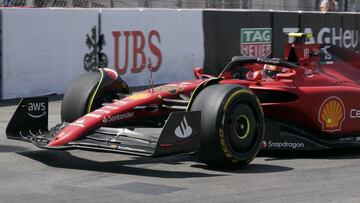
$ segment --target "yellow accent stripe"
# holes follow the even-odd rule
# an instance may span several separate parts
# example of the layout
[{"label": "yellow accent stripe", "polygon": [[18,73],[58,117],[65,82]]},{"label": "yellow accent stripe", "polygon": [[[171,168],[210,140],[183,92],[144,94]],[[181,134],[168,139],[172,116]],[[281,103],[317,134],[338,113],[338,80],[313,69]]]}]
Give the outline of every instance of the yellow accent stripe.
[{"label": "yellow accent stripe", "polygon": [[236,96],[242,93],[246,93],[252,95],[254,94],[248,90],[242,89],[244,90],[239,90],[233,93],[226,101],[224,105],[224,106],[223,110],[226,111],[228,107],[228,106],[235,96]]},{"label": "yellow accent stripe", "polygon": [[288,37],[303,38],[313,38],[313,34],[311,33],[288,33]]},{"label": "yellow accent stripe", "polygon": [[247,129],[245,135],[240,137],[239,135],[239,139],[244,139],[249,135],[250,127],[250,122],[248,118],[244,115],[240,115],[242,116],[239,116],[239,118],[244,118],[246,121],[247,125]]},{"label": "yellow accent stripe", "polygon": [[193,101],[194,97],[195,94],[200,87],[201,86],[210,80],[205,80],[207,81],[204,81],[197,86],[190,97],[186,110],[187,111],[189,111],[190,105]]},{"label": "yellow accent stripe", "polygon": [[100,69],[99,68],[101,75],[100,80],[95,90],[90,99],[89,104],[87,108],[87,112],[85,113],[89,113],[91,110],[92,105],[96,95],[99,89],[101,82],[103,79],[103,74],[104,74],[102,70]]}]

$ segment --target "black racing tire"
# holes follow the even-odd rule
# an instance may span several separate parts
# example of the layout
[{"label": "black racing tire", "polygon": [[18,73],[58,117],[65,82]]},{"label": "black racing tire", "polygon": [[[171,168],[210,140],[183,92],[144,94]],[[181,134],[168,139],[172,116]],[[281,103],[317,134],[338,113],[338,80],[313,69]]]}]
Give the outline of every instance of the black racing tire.
[{"label": "black racing tire", "polygon": [[100,80],[101,76],[99,71],[89,72],[81,75],[73,81],[70,84],[64,95],[61,107],[61,120],[67,122],[72,122],[85,114],[87,109],[88,103],[91,95],[95,89]]},{"label": "black racing tire", "polygon": [[260,149],[264,136],[264,117],[262,109],[256,95],[251,90],[244,86],[227,84],[221,85],[212,85],[206,88],[199,93],[193,101],[190,111],[201,111],[201,129],[200,148],[198,154],[200,160],[210,166],[218,168],[237,168],[245,166],[253,160]]}]

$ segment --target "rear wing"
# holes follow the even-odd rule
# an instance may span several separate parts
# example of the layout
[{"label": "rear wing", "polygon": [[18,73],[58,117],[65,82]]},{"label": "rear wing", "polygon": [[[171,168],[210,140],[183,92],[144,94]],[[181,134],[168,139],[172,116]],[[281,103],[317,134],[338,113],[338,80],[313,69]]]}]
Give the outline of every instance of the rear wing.
[{"label": "rear wing", "polygon": [[288,38],[289,37],[300,38],[308,39],[313,38],[313,33],[298,33],[290,32],[292,33],[287,33]]},{"label": "rear wing", "polygon": [[[302,66],[310,65],[312,61],[318,63],[320,59],[318,54],[320,51],[320,45],[318,44],[312,44],[306,43],[306,41],[314,37],[312,33],[287,33],[287,35],[290,39],[290,37],[295,38],[294,42],[285,44],[284,55],[284,59],[289,62]],[[316,58],[312,57],[314,56],[318,58]]]}]

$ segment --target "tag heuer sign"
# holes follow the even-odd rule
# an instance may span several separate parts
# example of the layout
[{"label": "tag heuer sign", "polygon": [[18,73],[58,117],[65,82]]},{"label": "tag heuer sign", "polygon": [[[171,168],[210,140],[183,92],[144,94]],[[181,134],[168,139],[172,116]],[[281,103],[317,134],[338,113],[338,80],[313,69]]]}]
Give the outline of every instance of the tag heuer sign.
[{"label": "tag heuer sign", "polygon": [[270,55],[272,51],[271,49],[272,33],[272,29],[270,28],[242,28],[241,31],[241,37],[240,41],[241,55],[246,56],[262,57],[266,57]]}]

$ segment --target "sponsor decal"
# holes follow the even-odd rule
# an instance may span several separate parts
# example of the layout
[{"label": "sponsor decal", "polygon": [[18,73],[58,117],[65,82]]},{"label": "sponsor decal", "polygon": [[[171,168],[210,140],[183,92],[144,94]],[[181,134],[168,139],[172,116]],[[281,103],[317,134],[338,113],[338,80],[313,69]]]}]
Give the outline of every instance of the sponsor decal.
[{"label": "sponsor decal", "polygon": [[75,123],[79,124],[83,124],[85,121],[85,119],[78,119],[80,120],[76,120]]},{"label": "sponsor decal", "polygon": [[265,141],[263,143],[264,148],[277,148],[275,149],[288,148],[295,149],[304,148],[305,146],[305,144],[300,142],[286,142],[288,141],[281,142]]},{"label": "sponsor decal", "polygon": [[75,126],[83,128],[86,127],[82,124],[76,123],[71,123],[68,125]]},{"label": "sponsor decal", "polygon": [[132,100],[136,100],[143,99],[147,98],[151,96],[149,93],[137,93],[133,94],[125,98]]},{"label": "sponsor decal", "polygon": [[110,113],[110,111],[102,109],[98,109],[94,111],[105,113]]},{"label": "sponsor decal", "polygon": [[179,85],[179,86],[184,87],[194,84],[190,82],[181,82]]},{"label": "sponsor decal", "polygon": [[119,105],[123,105],[129,102],[122,100],[117,100],[119,101],[114,102]]},{"label": "sponsor decal", "polygon": [[129,151],[136,152],[146,152],[146,150],[138,149],[132,147],[124,146],[119,145],[117,148],[119,150]]},{"label": "sponsor decal", "polygon": [[327,60],[327,61],[332,59],[332,55],[326,50],[331,47],[327,45],[323,47],[322,46],[321,50],[324,54],[324,59]]},{"label": "sponsor decal", "polygon": [[102,116],[97,114],[91,113],[87,114],[84,116],[96,118],[100,118]]},{"label": "sponsor decal", "polygon": [[[358,47],[359,43],[359,30],[355,30],[339,28],[331,27],[322,27],[324,28],[320,29],[316,36],[316,38],[314,34],[314,37],[309,39],[306,43],[312,44],[316,43],[321,44],[331,44],[336,45],[340,47],[347,48],[354,48]],[[283,28],[283,32],[285,33],[294,32],[299,32],[300,28]],[[302,33],[313,33],[315,34],[311,28],[304,28]],[[290,43],[294,42],[294,38],[289,38],[289,43]]]},{"label": "sponsor decal", "polygon": [[346,137],[344,138],[340,138],[339,141],[344,142],[351,142],[355,140],[355,137]]},{"label": "sponsor decal", "polygon": [[272,51],[271,47],[272,41],[272,28],[243,28],[241,29],[240,42],[240,49],[241,55],[246,56],[262,57],[266,57],[270,55]]},{"label": "sponsor decal", "polygon": [[[149,69],[151,72],[155,72],[159,70],[161,66],[163,58],[162,53],[160,48],[161,40],[160,33],[156,30],[152,30],[147,33],[139,30],[135,30],[133,31],[113,31],[112,34],[114,41],[114,65],[115,69],[119,74],[123,75],[130,69],[130,73],[138,73],[142,72],[145,68]],[[119,54],[123,54],[122,58]],[[120,61],[121,58],[124,61]],[[130,67],[130,62],[132,64]],[[132,50],[128,49],[132,48]],[[132,56],[132,58],[129,57]]]},{"label": "sponsor decal", "polygon": [[175,135],[180,138],[187,138],[187,137],[191,136],[192,132],[192,128],[189,126],[185,116],[184,116],[180,123],[180,124],[175,130]]},{"label": "sponsor decal", "polygon": [[118,107],[112,106],[105,106],[102,108],[106,108],[116,110],[118,109]]},{"label": "sponsor decal", "polygon": [[83,118],[81,118],[77,120],[72,123],[71,123],[68,125],[76,126],[84,128],[85,126],[84,127],[85,119]]},{"label": "sponsor decal", "polygon": [[167,85],[161,86],[154,88],[155,93],[156,92],[167,92],[171,94],[175,94],[180,91],[182,90],[182,88],[175,84],[171,84]]},{"label": "sponsor decal", "polygon": [[44,116],[46,116],[46,103],[44,102],[31,102],[33,103],[29,103],[26,105],[22,105],[22,108],[25,108],[27,111],[27,115],[33,118],[40,118]]},{"label": "sponsor decal", "polygon": [[338,140],[342,142],[360,142],[360,137],[347,137],[343,138],[339,138]]},{"label": "sponsor decal", "polygon": [[85,70],[88,71],[96,70],[100,68],[107,67],[108,65],[108,59],[105,53],[102,52],[103,47],[106,45],[104,33],[99,35],[101,36],[97,37],[97,29],[95,25],[91,30],[91,35],[87,34],[86,37],[86,44],[89,50],[89,53],[86,53],[83,60]]},{"label": "sponsor decal", "polygon": [[318,113],[318,119],[319,121],[322,125],[322,131],[333,132],[342,130],[341,129],[341,127],[343,122],[345,118],[345,107],[342,101],[339,97],[334,96],[330,96],[332,97],[329,97],[322,103]]},{"label": "sponsor decal", "polygon": [[350,112],[350,118],[353,119],[360,119],[360,109],[351,109]]},{"label": "sponsor decal", "polygon": [[113,116],[109,116],[103,119],[103,123],[105,123],[117,121],[125,119],[128,119],[134,117],[134,112],[128,112],[124,114],[115,115]]},{"label": "sponsor decal", "polygon": [[331,60],[333,60],[333,56],[328,52],[328,49],[331,47],[327,45],[325,45],[325,46],[321,48],[321,53],[322,51],[321,57],[320,64],[332,64],[335,63]]},{"label": "sponsor decal", "polygon": [[308,59],[309,57],[309,50],[310,49],[306,48],[302,51],[305,52],[303,54],[305,59]]}]

